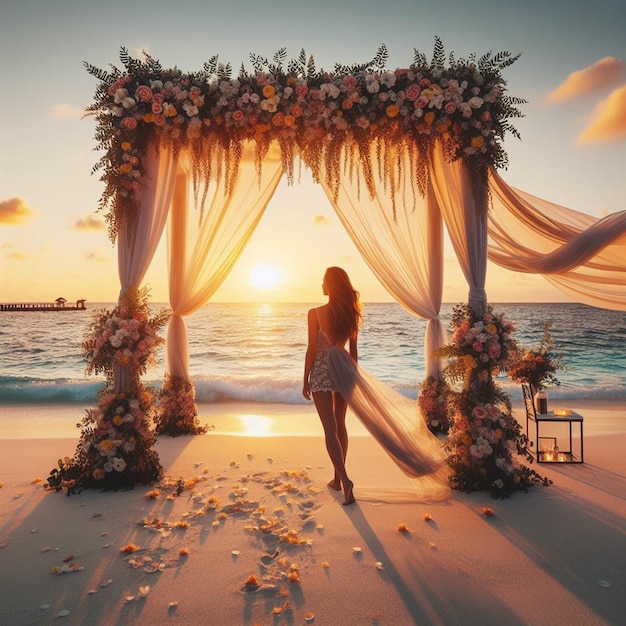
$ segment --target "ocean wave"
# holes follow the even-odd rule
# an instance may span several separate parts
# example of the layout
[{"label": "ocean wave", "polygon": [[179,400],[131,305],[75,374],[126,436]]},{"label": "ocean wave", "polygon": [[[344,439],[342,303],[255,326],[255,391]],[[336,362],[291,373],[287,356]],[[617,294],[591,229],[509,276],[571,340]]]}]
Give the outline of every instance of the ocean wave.
[{"label": "ocean wave", "polygon": [[[296,377],[257,376],[235,377],[196,376],[192,378],[196,392],[197,403],[215,403],[229,401],[271,403],[296,405],[309,403],[301,394],[301,379]],[[31,404],[78,404],[89,406],[97,403],[98,392],[104,388],[104,381],[91,379],[69,379],[39,380],[24,378],[4,378],[0,379],[0,405]],[[626,387],[611,380],[606,382],[590,381],[573,385],[567,384],[547,390],[552,399],[570,400],[579,398],[616,399],[626,399]],[[416,399],[418,390],[416,385],[408,383],[386,383],[407,398]],[[522,399],[521,387],[507,380],[497,380],[514,402]],[[159,380],[144,380],[145,384],[158,391],[163,383]]]}]

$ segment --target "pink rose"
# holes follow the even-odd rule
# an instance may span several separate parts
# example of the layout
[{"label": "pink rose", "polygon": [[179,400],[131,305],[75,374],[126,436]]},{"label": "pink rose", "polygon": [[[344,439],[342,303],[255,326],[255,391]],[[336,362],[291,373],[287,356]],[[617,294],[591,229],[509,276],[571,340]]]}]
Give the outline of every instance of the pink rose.
[{"label": "pink rose", "polygon": [[157,103],[162,105],[164,101],[164,96],[162,93],[158,93],[153,95],[152,100],[153,103]]},{"label": "pink rose", "polygon": [[406,99],[413,101],[417,99],[421,93],[420,87],[416,84],[412,84],[407,87],[405,91],[405,95]]},{"label": "pink rose", "polygon": [[476,352],[482,352],[483,350],[483,344],[481,343],[482,342],[476,341],[472,343],[472,349]]},{"label": "pink rose", "polygon": [[482,406],[478,405],[473,408],[472,412],[472,416],[476,419],[485,419],[488,415],[488,411]]},{"label": "pink rose", "polygon": [[343,110],[348,110],[352,108],[353,106],[353,101],[349,99],[345,99],[344,101],[343,99],[341,106]]},{"label": "pink rose", "polygon": [[428,98],[422,95],[419,96],[419,97],[414,103],[415,108],[425,108],[428,104]]},{"label": "pink rose", "polygon": [[303,97],[307,94],[309,90],[308,86],[304,84],[299,84],[301,85],[297,85],[295,89],[297,96]]},{"label": "pink rose", "polygon": [[235,122],[241,122],[243,121],[245,117],[244,113],[240,110],[237,110],[233,112],[232,117]]},{"label": "pink rose", "polygon": [[126,129],[131,130],[135,129],[137,126],[137,120],[132,117],[127,117],[123,119],[123,124]]},{"label": "pink rose", "polygon": [[157,114],[161,114],[163,111],[163,106],[159,103],[157,102],[153,102],[151,107],[152,113]]},{"label": "pink rose", "polygon": [[450,115],[453,114],[456,110],[456,105],[454,102],[450,101],[445,104],[445,105],[444,109],[446,113],[446,114]]},{"label": "pink rose", "polygon": [[151,89],[146,85],[140,85],[136,91],[136,95],[139,100],[143,102],[147,102],[152,99],[153,93]]},{"label": "pink rose", "polygon": [[354,76],[350,75],[344,77],[343,82],[344,86],[350,91],[354,89],[357,85],[357,80]]}]

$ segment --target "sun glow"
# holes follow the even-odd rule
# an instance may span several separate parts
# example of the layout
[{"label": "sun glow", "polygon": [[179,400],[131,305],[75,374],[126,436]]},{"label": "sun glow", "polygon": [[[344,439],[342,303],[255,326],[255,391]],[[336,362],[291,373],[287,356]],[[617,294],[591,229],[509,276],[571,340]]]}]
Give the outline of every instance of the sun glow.
[{"label": "sun glow", "polygon": [[253,286],[259,289],[266,290],[272,289],[279,285],[283,278],[282,271],[275,266],[266,264],[257,264],[251,269],[250,281]]}]

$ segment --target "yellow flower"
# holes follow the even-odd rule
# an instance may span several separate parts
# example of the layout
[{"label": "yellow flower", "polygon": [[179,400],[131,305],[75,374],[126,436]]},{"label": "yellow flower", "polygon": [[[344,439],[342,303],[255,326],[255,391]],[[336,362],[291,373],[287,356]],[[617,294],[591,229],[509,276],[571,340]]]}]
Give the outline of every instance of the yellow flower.
[{"label": "yellow flower", "polygon": [[476,136],[472,138],[471,142],[471,146],[474,148],[481,148],[484,144],[484,140],[482,136]]},{"label": "yellow flower", "polygon": [[133,169],[131,164],[127,163],[123,163],[125,164],[120,165],[119,169],[121,173],[130,173],[132,170]]},{"label": "yellow flower", "polygon": [[130,142],[122,142],[121,145],[122,150],[127,151],[131,150],[132,147]]},{"label": "yellow flower", "polygon": [[263,88],[262,92],[264,97],[268,99],[274,97],[275,93],[275,88],[271,85],[265,85]]},{"label": "yellow flower", "polygon": [[103,450],[110,450],[113,448],[113,444],[112,440],[108,439],[104,439],[100,444],[100,448]]},{"label": "yellow flower", "polygon": [[113,419],[113,423],[117,426],[119,426],[123,424],[123,420],[121,416],[120,415],[116,415]]},{"label": "yellow flower", "polygon": [[424,121],[429,124],[433,123],[436,117],[435,113],[431,111],[431,112],[426,113],[424,116]]},{"label": "yellow flower", "polygon": [[487,328],[488,332],[492,333],[490,334],[495,334],[497,331],[497,327],[492,323],[490,324],[488,324],[486,328]]},{"label": "yellow flower", "polygon": [[468,354],[463,356],[463,362],[464,364],[467,369],[471,369],[475,367],[476,363],[474,357],[472,357],[472,356]]}]

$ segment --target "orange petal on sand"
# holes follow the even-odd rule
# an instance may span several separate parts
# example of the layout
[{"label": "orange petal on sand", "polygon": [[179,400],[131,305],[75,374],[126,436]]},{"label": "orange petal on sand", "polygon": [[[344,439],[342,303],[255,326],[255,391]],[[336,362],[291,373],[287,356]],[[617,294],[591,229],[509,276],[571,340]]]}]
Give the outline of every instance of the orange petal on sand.
[{"label": "orange petal on sand", "polygon": [[179,552],[179,556],[184,557],[188,556],[190,552],[188,548],[182,548]]},{"label": "orange petal on sand", "polygon": [[315,616],[313,613],[309,612],[307,612],[304,616],[305,621],[309,623],[314,621],[315,617]]},{"label": "orange petal on sand", "polygon": [[432,549],[436,549],[436,544],[434,542],[430,541],[427,545]]},{"label": "orange petal on sand", "polygon": [[38,477],[35,477],[31,482],[31,484],[40,484],[44,482],[42,478]]},{"label": "orange petal on sand", "polygon": [[76,557],[72,554],[67,556],[61,561],[65,563],[70,561],[74,559]]},{"label": "orange petal on sand", "polygon": [[427,522],[432,520],[432,516],[428,513],[425,513],[423,516],[424,521],[428,521]]},{"label": "orange petal on sand", "polygon": [[161,495],[161,491],[157,489],[152,489],[146,493],[146,498],[151,499],[158,499]]},{"label": "orange petal on sand", "polygon": [[140,547],[132,543],[130,543],[125,546],[121,548],[120,549],[121,552],[130,554],[140,550]]},{"label": "orange petal on sand", "polygon": [[401,523],[397,525],[397,530],[400,532],[404,533],[408,533],[410,532],[408,528],[405,523]]},{"label": "orange petal on sand", "polygon": [[92,514],[92,518],[99,518],[103,516],[104,515],[100,512],[95,512]]},{"label": "orange petal on sand", "polygon": [[291,582],[294,583],[299,581],[298,571],[292,571],[287,575],[287,579]]},{"label": "orange petal on sand", "polygon": [[330,565],[329,562],[325,561],[324,560],[321,564],[322,568],[327,569],[331,566]]},{"label": "orange petal on sand", "polygon": [[492,508],[491,508],[487,506],[483,506],[481,510],[482,514],[486,517],[490,517],[495,515],[495,513]]}]

